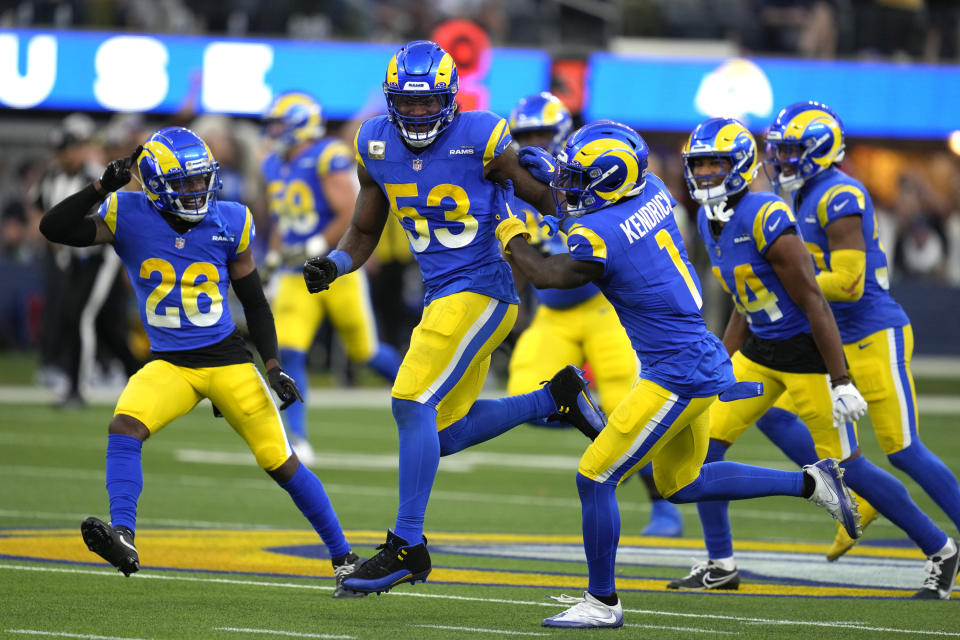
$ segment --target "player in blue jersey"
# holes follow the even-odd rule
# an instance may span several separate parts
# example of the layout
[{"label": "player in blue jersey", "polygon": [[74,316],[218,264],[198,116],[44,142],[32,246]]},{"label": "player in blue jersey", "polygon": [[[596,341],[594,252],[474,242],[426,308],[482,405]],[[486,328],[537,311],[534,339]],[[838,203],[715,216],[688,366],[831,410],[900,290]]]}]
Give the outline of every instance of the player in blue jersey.
[{"label": "player in blue jersey", "polygon": [[[207,397],[247,443],[259,464],[291,497],[327,545],[337,580],[336,598],[356,595],[341,588],[342,578],[360,564],[352,552],[320,480],[296,458],[285,436],[278,408],[234,324],[226,298],[231,285],[242,305],[251,337],[266,367],[268,384],[280,396],[282,411],[301,397],[296,384],[280,367],[275,327],[249,247],[255,234],[251,212],[244,204],[217,200],[220,184],[218,166],[204,141],[182,126],[158,130],[128,158],[111,161],[100,179],[55,206],[42,219],[40,229],[48,240],[78,247],[112,243],[136,292],[141,318],[150,340],[153,359],[130,378],[119,399],[108,429],[106,477],[111,523],[93,517],[85,519],[80,530],[88,547],[128,576],[140,569],[138,552],[134,545],[137,505],[143,485],[141,451],[143,442]],[[117,191],[131,180],[131,165],[137,168],[143,191]],[[96,215],[85,215],[95,204],[102,201]]]},{"label": "player in blue jersey", "polygon": [[[623,625],[623,613],[613,579],[620,530],[616,488],[624,479],[652,460],[657,489],[672,502],[740,499],[772,495],[801,496],[827,509],[857,536],[855,504],[843,484],[836,460],[824,459],[794,473],[728,462],[702,465],[708,442],[708,415],[727,400],[757,395],[757,383],[738,383],[723,344],[707,330],[701,311],[702,301],[699,280],[691,267],[672,211],[675,201],[659,177],[647,172],[648,149],[640,136],[623,124],[601,121],[586,125],[571,136],[558,156],[550,185],[556,196],[558,214],[563,215],[569,253],[545,257],[520,238],[512,238],[507,247],[516,266],[538,287],[573,288],[594,281],[615,308],[643,365],[639,380],[610,416],[609,423],[581,457],[576,480],[582,506],[584,544],[590,579],[584,597],[567,610],[542,622],[547,627],[617,627]],[[524,149],[520,158],[535,167],[535,174],[546,178],[552,159]]]},{"label": "player in blue jersey", "polygon": [[511,214],[504,184],[511,181],[520,197],[546,210],[550,200],[547,189],[519,166],[505,119],[487,111],[457,112],[458,75],[452,57],[434,42],[414,41],[401,48],[389,63],[383,85],[389,114],[364,121],[356,136],[360,190],[351,224],[336,250],[325,257],[312,258],[304,265],[304,277],[311,292],[321,291],[365,262],[372,252],[391,213],[399,219],[422,273],[425,286],[425,307],[421,321],[415,329],[392,391],[392,407],[399,431],[399,506],[396,521],[379,553],[361,566],[344,587],[362,592],[385,592],[397,584],[425,580],[431,567],[423,530],[424,514],[440,458],[496,436],[519,424],[556,414],[591,436],[603,428],[603,416],[590,397],[580,371],[571,365],[558,372],[545,387],[527,394],[494,400],[477,400],[494,350],[514,326],[518,300],[511,271],[501,254],[501,245],[514,236],[527,234],[525,222]]},{"label": "player in blue jersey", "polygon": [[[538,304],[530,324],[518,338],[510,360],[507,391],[510,396],[534,390],[557,369],[569,363],[590,363],[601,405],[608,413],[627,395],[638,374],[637,357],[614,309],[593,282],[574,289],[534,289]],[[540,147],[552,155],[559,152],[572,129],[572,115],[558,98],[547,91],[522,98],[511,112],[507,125],[517,147]],[[653,478],[651,465],[646,465],[638,474],[645,484],[651,503],[651,518],[641,535],[676,537],[682,536],[682,517],[677,507],[662,497],[657,490]],[[546,222],[535,208],[516,198],[512,209],[526,219],[531,243],[547,255],[566,252],[565,236]]]},{"label": "player in blue jersey", "polygon": [[[724,345],[732,357],[736,378],[762,381],[765,393],[759,397],[717,406],[710,414],[710,441],[706,463],[721,461],[730,445],[785,393],[794,403],[816,446],[815,456],[839,458],[848,486],[871,502],[879,511],[901,527],[928,557],[926,581],[913,597],[925,599],[949,596],[960,558],[955,543],[912,502],[901,482],[866,459],[859,449],[854,422],[866,409],[866,403],[848,375],[839,330],[814,274],[813,266],[789,205],[770,192],[749,192],[748,187],[758,170],[756,141],[740,122],[727,118],[713,118],[700,124],[692,133],[682,153],[690,195],[701,204],[697,225],[721,285],[732,295],[735,306],[724,334]],[[739,588],[739,577],[734,560],[726,501],[698,503],[709,559],[694,566],[689,575],[668,584],[668,588],[692,590]]]},{"label": "player in blue jersey", "polygon": [[309,382],[307,374],[307,356],[320,323],[327,317],[343,341],[348,357],[355,362],[365,363],[392,383],[400,365],[400,356],[392,346],[379,341],[365,271],[360,269],[341,279],[325,293],[312,297],[304,285],[301,273],[303,263],[308,256],[326,254],[329,246],[335,246],[348,226],[356,194],[353,175],[355,160],[351,148],[334,137],[325,137],[320,105],[310,96],[298,91],[279,95],[264,115],[265,134],[272,143],[274,152],[266,158],[262,168],[270,211],[275,223],[264,265],[269,269],[280,269],[279,281],[273,304],[281,357],[290,376],[296,381],[304,396],[304,403],[293,404],[286,412],[286,423],[293,447],[303,464],[312,465],[315,456],[307,434],[306,405]]},{"label": "player in blue jersey", "polygon": [[[960,488],[953,472],[921,442],[918,431],[916,395],[910,367],[913,345],[912,327],[902,307],[890,296],[886,256],[880,243],[877,217],[870,196],[862,184],[838,168],[844,153],[844,131],[840,118],[824,104],[808,101],[789,105],[779,113],[766,138],[774,185],[791,198],[805,243],[813,256],[819,284],[836,317],[851,375],[865,396],[876,436],[891,463],[916,481],[960,530]],[[827,556],[834,561],[855,543],[839,532]],[[793,411],[769,419],[789,422],[796,420],[794,407],[786,407]],[[875,517],[876,511],[865,512],[860,506],[865,523]]]}]

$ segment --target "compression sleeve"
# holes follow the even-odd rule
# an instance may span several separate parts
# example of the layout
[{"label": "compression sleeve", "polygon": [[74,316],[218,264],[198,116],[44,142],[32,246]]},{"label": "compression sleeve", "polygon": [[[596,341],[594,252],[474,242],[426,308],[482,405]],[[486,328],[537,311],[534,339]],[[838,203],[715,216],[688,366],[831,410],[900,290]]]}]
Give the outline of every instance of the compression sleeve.
[{"label": "compression sleeve", "polygon": [[278,344],[274,320],[270,307],[264,295],[259,274],[255,268],[251,273],[242,278],[232,281],[232,286],[243,307],[248,329],[251,338],[264,363],[273,358],[278,358]]},{"label": "compression sleeve", "polygon": [[91,210],[102,198],[91,184],[80,191],[69,196],[58,203],[45,213],[40,222],[39,229],[46,239],[52,242],[78,247],[92,246],[96,237],[97,228],[94,218],[87,215]]},{"label": "compression sleeve", "polygon": [[842,249],[830,252],[830,270],[824,270],[817,274],[816,279],[823,292],[825,298],[832,302],[853,302],[859,300],[862,296],[864,291],[866,256],[864,251],[849,249]]}]

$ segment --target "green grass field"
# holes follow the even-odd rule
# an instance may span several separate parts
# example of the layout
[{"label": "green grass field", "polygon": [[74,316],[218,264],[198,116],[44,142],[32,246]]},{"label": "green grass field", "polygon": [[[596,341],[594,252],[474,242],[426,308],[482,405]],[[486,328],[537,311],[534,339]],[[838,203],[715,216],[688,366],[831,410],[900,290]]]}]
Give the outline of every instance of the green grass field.
[{"label": "green grass field", "polygon": [[[77,527],[88,514],[108,518],[103,472],[109,406],[64,413],[38,405],[0,405],[0,637],[129,638],[478,638],[509,635],[562,637],[607,632],[556,631],[540,628],[540,620],[565,608],[547,599],[548,595],[578,595],[586,585],[586,568],[579,551],[580,514],[574,481],[576,461],[586,442],[578,432],[523,427],[442,462],[426,519],[435,570],[429,582],[358,600],[333,600],[329,564],[315,535],[283,491],[249,460],[244,443],[203,405],[153,438],[144,447],[144,491],[140,504],[137,541],[144,569],[127,580],[84,548]],[[739,503],[730,511],[744,575],[741,594],[677,594],[663,590],[667,580],[686,574],[692,557],[705,557],[695,507],[684,504],[685,538],[680,541],[638,538],[650,511],[641,483],[631,479],[620,490],[623,541],[617,573],[628,637],[689,638],[717,636],[747,638],[877,638],[960,637],[960,602],[914,602],[906,598],[922,581],[922,559],[899,530],[882,518],[868,529],[863,543],[837,564],[827,564],[821,554],[833,536],[834,525],[822,511],[797,499],[770,498]],[[311,409],[312,438],[322,456],[315,469],[328,491],[356,551],[369,556],[393,521],[396,506],[395,429],[388,409]],[[955,437],[957,415],[923,415],[925,442],[953,469],[960,469],[960,440]],[[754,429],[731,450],[730,459],[789,468],[789,463]],[[912,495],[937,523],[956,535],[946,518],[913,482],[906,482]],[[889,471],[867,423],[860,428],[865,452]]]}]

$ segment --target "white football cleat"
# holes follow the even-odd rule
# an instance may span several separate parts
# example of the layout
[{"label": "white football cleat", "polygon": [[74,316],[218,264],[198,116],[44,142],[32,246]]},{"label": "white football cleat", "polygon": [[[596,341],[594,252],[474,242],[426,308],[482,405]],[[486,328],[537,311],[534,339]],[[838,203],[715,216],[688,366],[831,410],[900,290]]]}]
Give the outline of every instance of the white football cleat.
[{"label": "white football cleat", "polygon": [[577,603],[560,614],[543,619],[542,626],[546,627],[567,628],[617,628],[623,626],[623,610],[620,602],[613,606],[606,605],[595,598],[586,590],[582,598],[566,596],[551,597],[562,604]]},{"label": "white football cleat", "polygon": [[831,515],[842,524],[850,538],[857,539],[863,534],[856,500],[842,481],[843,470],[839,467],[837,459],[825,458],[811,465],[804,466],[803,471],[814,479],[815,483],[814,491],[807,500],[826,509]]}]

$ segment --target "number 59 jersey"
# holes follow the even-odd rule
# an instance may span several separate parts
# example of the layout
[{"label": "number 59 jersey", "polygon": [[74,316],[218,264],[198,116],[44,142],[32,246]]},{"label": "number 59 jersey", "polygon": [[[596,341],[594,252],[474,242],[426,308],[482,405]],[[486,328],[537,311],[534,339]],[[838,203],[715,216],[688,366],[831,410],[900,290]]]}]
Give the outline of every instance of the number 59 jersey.
[{"label": "number 59 jersey", "polygon": [[507,148],[512,140],[505,120],[488,111],[471,111],[457,115],[447,129],[429,146],[415,152],[405,145],[393,124],[384,116],[373,117],[362,124],[355,139],[358,161],[379,185],[389,202],[391,213],[397,217],[407,236],[411,250],[419,265],[425,286],[425,303],[429,304],[433,299],[459,292],[470,291],[514,304],[519,302],[510,268],[502,258],[494,230],[508,211],[503,188],[483,176],[484,167]]},{"label": "number 59 jersey", "polygon": [[143,192],[125,192],[111,193],[97,211],[114,235],[114,247],[125,267],[137,297],[139,312],[153,351],[183,351],[212,345],[228,337],[236,329],[226,300],[230,282],[227,265],[248,248],[255,235],[252,215],[244,204],[214,200],[202,221],[182,234],[174,230],[161,216]]},{"label": "number 59 jersey", "polygon": [[706,397],[718,394],[736,383],[726,351],[719,339],[707,330],[702,314],[702,294],[699,281],[690,263],[672,210],[676,202],[662,181],[648,172],[644,190],[640,195],[578,218],[566,229],[568,248],[572,259],[599,262],[603,267],[603,275],[597,282],[602,292],[613,305],[642,364],[642,377],[685,397]]}]

